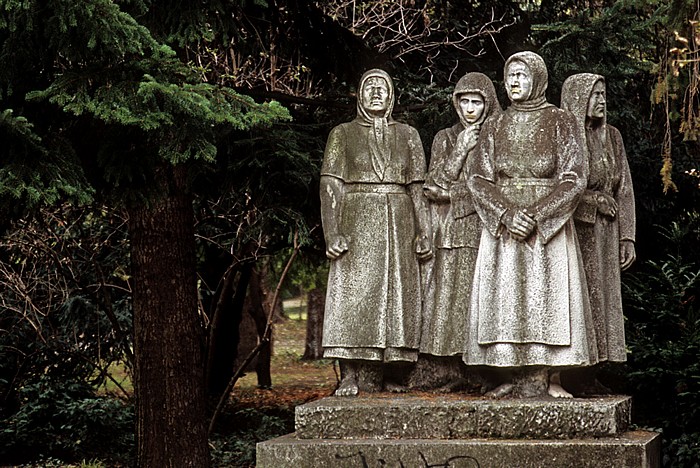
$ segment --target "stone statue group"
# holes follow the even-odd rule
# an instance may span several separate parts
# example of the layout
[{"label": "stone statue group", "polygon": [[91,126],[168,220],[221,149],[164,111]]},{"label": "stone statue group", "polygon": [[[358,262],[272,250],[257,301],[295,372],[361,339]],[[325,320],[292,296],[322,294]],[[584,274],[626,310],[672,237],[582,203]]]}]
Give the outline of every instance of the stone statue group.
[{"label": "stone statue group", "polygon": [[339,359],[342,379],[335,395],[348,396],[387,389],[458,389],[471,375],[483,375],[491,397],[572,396],[561,383],[561,374],[571,373],[595,389],[594,365],[606,361],[626,360],[619,273],[634,262],[635,212],[631,177],[620,132],[606,122],[605,77],[587,73],[570,76],[563,84],[560,109],[547,102],[548,73],[543,59],[533,52],[520,52],[507,59],[504,80],[510,106],[503,112],[490,79],[481,73],[467,73],[455,86],[452,100],[460,122],[436,134],[428,169],[418,131],[391,118],[396,95],[390,75],[378,68],[365,73],[358,88],[357,118],[334,128],[329,135],[321,175],[321,208],[327,255],[331,260],[323,335],[324,357]]}]

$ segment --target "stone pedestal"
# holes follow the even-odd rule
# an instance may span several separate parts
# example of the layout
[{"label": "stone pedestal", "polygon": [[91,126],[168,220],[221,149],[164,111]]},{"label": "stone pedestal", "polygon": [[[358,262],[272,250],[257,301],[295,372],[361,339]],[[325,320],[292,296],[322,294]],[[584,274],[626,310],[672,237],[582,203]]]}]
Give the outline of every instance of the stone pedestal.
[{"label": "stone pedestal", "polygon": [[626,467],[659,467],[660,439],[658,433],[629,430],[631,398],[622,396],[565,400],[549,398],[510,400],[490,400],[467,398],[463,395],[437,396],[392,396],[380,394],[356,398],[328,398],[296,407],[296,433],[257,444],[257,466],[261,468],[305,467],[422,467]]}]

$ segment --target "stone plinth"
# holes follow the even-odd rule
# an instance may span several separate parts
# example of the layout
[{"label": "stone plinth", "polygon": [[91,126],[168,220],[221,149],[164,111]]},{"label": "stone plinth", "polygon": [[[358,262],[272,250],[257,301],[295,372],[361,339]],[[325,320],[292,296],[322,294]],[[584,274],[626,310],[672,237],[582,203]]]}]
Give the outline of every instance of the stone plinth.
[{"label": "stone plinth", "polygon": [[623,396],[563,400],[550,398],[528,399],[490,400],[460,395],[414,395],[374,394],[355,398],[326,398],[296,408],[296,433],[261,443],[257,447],[257,468],[335,468],[414,467],[418,468],[479,467],[557,468],[580,467],[653,468],[660,467],[660,435],[653,432],[629,431],[631,398]]},{"label": "stone plinth", "polygon": [[392,397],[370,396],[372,397],[346,398],[331,397],[297,407],[295,420],[296,434],[300,439],[433,439],[495,438],[562,439],[612,436],[627,431],[630,420],[631,398],[626,396],[612,396],[582,399],[556,399],[552,398],[503,400],[470,399],[442,396],[410,396]]},{"label": "stone plinth", "polygon": [[393,467],[430,468],[434,467],[529,468],[594,468],[606,467],[625,468],[659,468],[660,436],[656,433],[640,431],[624,433],[617,437],[574,439],[566,440],[459,439],[447,440],[412,439],[390,440],[342,440],[296,439],[292,434],[258,444],[257,453],[257,468],[336,468]]}]

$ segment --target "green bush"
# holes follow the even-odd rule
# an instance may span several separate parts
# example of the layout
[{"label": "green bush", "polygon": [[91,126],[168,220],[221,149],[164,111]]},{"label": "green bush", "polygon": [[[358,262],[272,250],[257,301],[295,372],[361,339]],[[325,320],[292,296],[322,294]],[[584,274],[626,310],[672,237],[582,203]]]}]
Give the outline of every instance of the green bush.
[{"label": "green bush", "polygon": [[700,265],[697,250],[700,240],[700,218],[695,212],[661,230],[666,254],[659,259],[645,262],[637,273],[626,278],[624,290],[627,321],[627,341],[629,349],[629,382],[633,391],[636,418],[641,425],[662,430],[663,435],[663,466],[684,467],[700,467],[700,345],[700,311],[697,304],[700,293]]},{"label": "green bush", "polygon": [[0,240],[0,289],[2,296],[0,307],[0,460],[24,463],[56,458],[67,461],[77,461],[96,456],[100,459],[108,446],[108,455],[121,460],[128,460],[133,450],[133,409],[119,399],[98,397],[98,389],[105,383],[110,365],[118,363],[128,369],[130,365],[131,345],[129,333],[132,317],[128,282],[125,222],[118,212],[103,207],[75,208],[67,205],[41,212],[37,217],[18,221]]},{"label": "green bush", "polygon": [[248,408],[237,411],[231,415],[224,415],[221,422],[226,427],[225,434],[216,434],[211,438],[213,466],[240,467],[250,467],[255,466],[256,448],[256,443],[280,436],[294,431],[294,412],[292,408],[287,411],[280,410],[266,411]]},{"label": "green bush", "polygon": [[81,382],[59,381],[45,377],[20,389],[21,409],[4,421],[4,427],[0,432],[0,459],[21,462],[49,457],[57,457],[63,460],[72,461],[95,457],[102,458],[109,454],[115,461],[127,462],[133,454],[134,442],[133,433],[134,415],[132,406],[110,397],[94,397],[92,388]]}]

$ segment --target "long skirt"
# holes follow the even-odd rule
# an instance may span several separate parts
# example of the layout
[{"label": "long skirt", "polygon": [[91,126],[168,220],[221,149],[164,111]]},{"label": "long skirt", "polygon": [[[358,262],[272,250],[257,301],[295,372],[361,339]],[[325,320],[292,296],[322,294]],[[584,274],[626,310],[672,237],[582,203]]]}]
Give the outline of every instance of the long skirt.
[{"label": "long skirt", "polygon": [[421,319],[421,295],[419,267],[415,251],[415,221],[412,201],[408,193],[347,193],[344,198],[340,231],[349,241],[349,250],[332,262],[329,274],[323,335],[324,356],[332,358],[389,361],[416,361],[419,342]]},{"label": "long skirt", "polygon": [[423,353],[439,356],[447,356],[460,355],[464,352],[469,305],[475,263],[478,249],[467,247],[458,247],[454,248],[436,248],[435,261],[433,268],[433,284],[430,290],[432,297],[426,301],[426,306],[430,305],[431,309],[424,314],[424,319],[420,350]]},{"label": "long skirt", "polygon": [[577,222],[576,227],[586,273],[593,320],[596,336],[600,361],[606,361],[622,362],[626,361],[624,318],[622,306],[620,276],[620,262],[618,221],[610,220],[598,215],[595,224],[590,224]]},{"label": "long skirt", "polygon": [[570,221],[545,245],[538,236],[531,237],[527,242],[516,241],[506,233],[497,239],[485,229],[482,233],[472,291],[464,362],[469,365],[484,365],[505,367],[540,366],[583,366],[595,364],[598,360],[596,342],[582,261],[572,221]]}]

